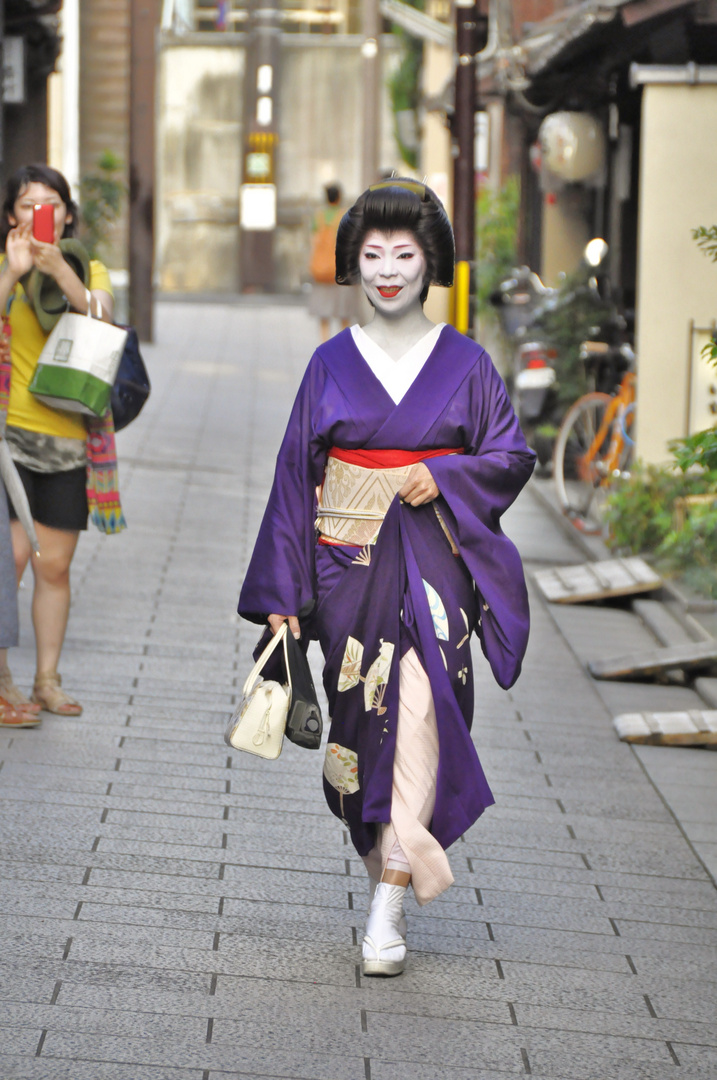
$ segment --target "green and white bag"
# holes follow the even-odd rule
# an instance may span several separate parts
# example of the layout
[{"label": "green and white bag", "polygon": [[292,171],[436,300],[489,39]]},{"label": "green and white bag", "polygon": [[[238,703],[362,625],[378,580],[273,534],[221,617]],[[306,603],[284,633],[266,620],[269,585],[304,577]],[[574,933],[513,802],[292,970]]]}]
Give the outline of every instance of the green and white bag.
[{"label": "green and white bag", "polygon": [[101,305],[97,302],[98,315],[94,318],[91,313],[91,294],[87,291],[88,315],[65,312],[58,321],[45,343],[29,388],[37,399],[52,407],[101,417],[109,406],[111,394],[126,341],[128,331],[101,320]]}]

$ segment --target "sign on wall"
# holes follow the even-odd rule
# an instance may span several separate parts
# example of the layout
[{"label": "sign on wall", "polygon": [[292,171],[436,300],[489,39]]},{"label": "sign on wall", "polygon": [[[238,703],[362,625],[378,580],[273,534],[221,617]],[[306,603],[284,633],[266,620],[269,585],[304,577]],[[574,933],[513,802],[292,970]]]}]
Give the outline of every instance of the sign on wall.
[{"label": "sign on wall", "polygon": [[3,51],[4,55],[3,74],[3,100],[5,104],[23,104],[26,100],[25,77],[25,42],[23,36],[9,36],[4,38]]}]

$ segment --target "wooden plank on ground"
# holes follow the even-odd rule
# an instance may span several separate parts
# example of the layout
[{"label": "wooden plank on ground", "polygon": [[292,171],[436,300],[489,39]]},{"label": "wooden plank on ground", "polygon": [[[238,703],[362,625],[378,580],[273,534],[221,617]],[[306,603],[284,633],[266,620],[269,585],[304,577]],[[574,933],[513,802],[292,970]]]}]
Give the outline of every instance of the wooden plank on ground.
[{"label": "wooden plank on ground", "polygon": [[713,665],[717,665],[717,640],[711,639],[708,641],[696,642],[666,647],[659,647],[637,653],[629,653],[614,657],[593,661],[588,664],[588,669],[593,678],[605,680],[616,680],[647,677],[661,674],[672,669],[688,670],[709,668]]},{"label": "wooden plank on ground", "polygon": [[642,744],[683,746],[717,744],[717,710],[690,710],[675,712],[643,712],[622,714],[614,718],[613,723],[619,738],[623,741]]},{"label": "wooden plank on ground", "polygon": [[566,566],[534,572],[534,580],[548,601],[558,603],[576,603],[644,592],[660,588],[663,579],[639,556],[587,563],[576,566]]}]

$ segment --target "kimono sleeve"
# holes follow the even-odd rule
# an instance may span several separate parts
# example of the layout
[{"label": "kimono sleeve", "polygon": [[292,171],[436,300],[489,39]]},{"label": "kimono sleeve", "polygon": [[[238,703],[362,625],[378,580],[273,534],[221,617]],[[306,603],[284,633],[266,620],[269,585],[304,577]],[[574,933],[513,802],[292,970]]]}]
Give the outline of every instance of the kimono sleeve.
[{"label": "kimono sleeve", "polygon": [[310,363],[298,392],[277,459],[272,488],[254,549],[240,593],[238,611],[241,616],[256,623],[264,623],[270,613],[307,616],[313,607],[316,594],[314,560],[315,536],[316,486],[322,482],[327,451],[315,430],[315,418],[324,378],[323,366],[316,354]]},{"label": "kimono sleeve", "polygon": [[432,458],[426,462],[440,491],[439,506],[462,557],[478,588],[481,609],[479,631],[482,647],[499,685],[507,689],[518,677],[528,640],[529,626],[528,599],[521,559],[513,543],[502,531],[500,517],[517,497],[533,471],[535,456],[527,446],[503,383],[487,354],[483,353],[474,373],[463,388],[470,414],[468,429],[471,433],[465,454]]}]

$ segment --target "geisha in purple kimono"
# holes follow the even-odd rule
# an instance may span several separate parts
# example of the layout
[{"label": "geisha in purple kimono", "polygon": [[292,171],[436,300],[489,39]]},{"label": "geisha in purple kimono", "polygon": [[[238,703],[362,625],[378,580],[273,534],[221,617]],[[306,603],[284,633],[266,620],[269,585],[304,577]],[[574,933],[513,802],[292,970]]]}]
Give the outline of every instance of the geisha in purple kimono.
[{"label": "geisha in purple kimono", "polygon": [[485,350],[446,324],[433,325],[422,312],[430,284],[451,285],[454,261],[453,234],[442,204],[426,185],[395,179],[371,186],[342,218],[337,237],[337,283],[360,282],[375,312],[370,324],[348,328],[317,349],[303,378],[278,457],[271,495],[241,593],[239,613],[276,631],[286,618],[296,637],[318,638],[325,658],[324,681],[331,719],[323,771],[325,795],[331,810],[344,822],[369,871],[371,899],[361,958],[365,975],[397,975],[403,970],[406,955],[404,895],[409,882],[420,905],[436,897],[453,882],[446,851],[494,801],[470,735],[474,699],[469,637],[476,632],[497,681],[505,689],[517,679],[528,640],[529,613],[520,555],[501,529],[500,518],[529,478],[534,465],[502,382]]}]

